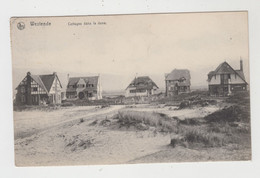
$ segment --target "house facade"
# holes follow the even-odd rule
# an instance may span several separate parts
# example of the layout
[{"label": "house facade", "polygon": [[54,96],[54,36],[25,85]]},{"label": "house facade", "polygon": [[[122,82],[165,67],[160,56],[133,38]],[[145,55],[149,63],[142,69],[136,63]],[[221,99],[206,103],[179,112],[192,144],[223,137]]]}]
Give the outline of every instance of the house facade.
[{"label": "house facade", "polygon": [[239,91],[246,91],[248,83],[246,82],[243,70],[243,62],[244,61],[240,60],[240,68],[239,70],[235,70],[226,62],[221,63],[214,71],[209,72],[208,77],[208,83],[209,91],[210,95],[219,96],[226,96],[232,93]]},{"label": "house facade", "polygon": [[154,95],[159,87],[149,78],[151,77],[145,76],[139,76],[141,77],[136,77],[128,86],[125,91],[125,97],[145,96],[149,96]]},{"label": "house facade", "polygon": [[68,76],[68,83],[66,91],[66,98],[69,99],[80,99],[97,100],[102,99],[102,89],[101,85],[100,76],[93,76],[89,77],[75,77],[69,78]]},{"label": "house facade", "polygon": [[166,96],[170,96],[177,95],[181,93],[189,93],[190,91],[190,86],[191,84],[190,79],[191,79],[189,70],[185,69],[175,69],[170,73],[165,75],[165,82],[166,90],[165,94]]},{"label": "house facade", "polygon": [[60,104],[61,102],[61,92],[62,86],[56,72],[52,74],[44,75],[33,75],[29,72],[28,71],[26,77],[22,80],[16,89],[17,90],[16,99],[16,103],[20,105],[32,105],[51,104]]}]

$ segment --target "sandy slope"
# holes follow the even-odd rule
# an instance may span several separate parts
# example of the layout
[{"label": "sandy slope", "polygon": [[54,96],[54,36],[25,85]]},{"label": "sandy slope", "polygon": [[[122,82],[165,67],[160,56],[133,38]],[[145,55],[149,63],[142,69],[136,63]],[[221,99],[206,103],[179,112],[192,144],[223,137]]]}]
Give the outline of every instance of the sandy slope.
[{"label": "sandy slope", "polygon": [[15,144],[15,161],[17,166],[25,166],[64,165],[95,164],[114,164],[127,163],[150,162],[188,161],[203,160],[208,160],[211,154],[214,154],[214,150],[208,154],[209,150],[198,152],[184,148],[174,148],[169,147],[170,139],[170,135],[157,132],[152,128],[146,131],[142,131],[111,129],[106,123],[100,124],[102,120],[109,118],[122,109],[139,110],[153,111],[167,114],[171,116],[186,117],[196,117],[203,116],[212,112],[220,108],[210,106],[193,110],[191,109],[176,111],[169,108],[158,108],[139,105],[137,108],[125,108],[125,106],[112,106],[105,108],[98,108],[93,106],[71,107],[61,109],[48,112],[40,111],[32,111],[14,112]]},{"label": "sandy slope", "polygon": [[[89,164],[114,164],[125,163],[130,160],[136,158],[162,150],[163,147],[169,143],[169,135],[164,135],[155,133],[152,131],[139,132],[133,131],[111,130],[108,128],[98,124],[90,126],[90,123],[97,119],[100,120],[104,119],[110,114],[114,112],[114,109],[118,109],[121,107],[113,107],[113,108],[102,110],[94,117],[85,117],[83,123],[78,119],[57,125],[54,127],[47,127],[40,132],[35,133],[28,137],[18,138],[15,141],[16,166],[53,165]],[[79,143],[90,140],[91,144],[86,146],[86,148]],[[17,128],[19,128],[19,124],[17,123]],[[64,114],[68,114],[68,112],[64,112]]]}]

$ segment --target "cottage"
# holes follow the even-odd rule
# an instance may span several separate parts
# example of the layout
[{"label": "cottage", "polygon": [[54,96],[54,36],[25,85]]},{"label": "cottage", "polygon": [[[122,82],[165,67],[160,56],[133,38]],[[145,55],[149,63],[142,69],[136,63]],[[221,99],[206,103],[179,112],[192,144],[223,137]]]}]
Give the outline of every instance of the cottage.
[{"label": "cottage", "polygon": [[155,94],[156,91],[159,87],[149,78],[151,77],[145,76],[139,76],[141,77],[136,77],[128,86],[126,89],[125,97],[142,96],[149,96]]},{"label": "cottage", "polygon": [[17,90],[16,99],[16,103],[22,105],[32,105],[51,104],[60,104],[61,102],[61,92],[62,86],[56,72],[52,74],[44,75],[33,75],[29,72],[28,71],[26,77],[22,80],[16,89]]},{"label": "cottage", "polygon": [[243,71],[243,62],[244,61],[240,60],[240,68],[239,70],[235,70],[226,62],[221,63],[216,69],[217,70],[209,72],[208,76],[208,80],[209,91],[210,95],[222,96],[226,96],[232,93],[239,91],[246,91],[248,83],[247,85]]},{"label": "cottage", "polygon": [[102,99],[102,89],[101,87],[100,76],[81,77],[75,77],[69,78],[69,75],[68,78],[68,83],[66,91],[66,95],[67,99],[80,99],[97,100]]},{"label": "cottage", "polygon": [[170,96],[177,95],[181,93],[186,93],[190,92],[190,86],[191,84],[190,79],[191,79],[189,70],[185,69],[175,69],[170,73],[165,75],[166,95],[166,96]]}]

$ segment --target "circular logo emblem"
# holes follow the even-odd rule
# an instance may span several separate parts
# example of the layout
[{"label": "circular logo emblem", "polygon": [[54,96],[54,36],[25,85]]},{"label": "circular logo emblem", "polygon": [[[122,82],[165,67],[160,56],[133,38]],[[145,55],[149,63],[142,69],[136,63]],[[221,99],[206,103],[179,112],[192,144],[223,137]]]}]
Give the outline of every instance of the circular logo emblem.
[{"label": "circular logo emblem", "polygon": [[17,25],[17,27],[19,30],[23,30],[25,28],[25,24],[23,22],[19,22]]}]

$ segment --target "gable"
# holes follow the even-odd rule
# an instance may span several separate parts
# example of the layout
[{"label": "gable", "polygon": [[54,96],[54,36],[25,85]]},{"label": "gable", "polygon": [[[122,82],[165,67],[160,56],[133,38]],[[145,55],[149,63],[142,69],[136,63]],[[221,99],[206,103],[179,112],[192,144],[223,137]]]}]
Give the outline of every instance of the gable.
[{"label": "gable", "polygon": [[45,86],[41,79],[38,75],[31,75],[32,80],[34,80],[37,84],[38,82],[38,84],[41,88],[47,92],[48,92],[48,91]]},{"label": "gable", "polygon": [[224,62],[220,64],[215,70],[216,71],[213,71],[209,72],[208,77],[208,82],[210,82],[213,76],[217,75],[226,74],[232,74],[236,75],[240,78],[247,84],[247,81],[246,83],[243,71],[239,70],[235,70],[226,62]]},{"label": "gable", "polygon": [[16,90],[17,90],[19,86],[23,85],[27,85],[27,77],[25,77],[19,84],[16,88]]},{"label": "gable", "polygon": [[225,62],[221,64],[215,71],[216,74],[235,74],[235,73],[234,69],[227,63]]},{"label": "gable", "polygon": [[[99,76],[91,76],[89,77],[77,77],[69,78],[68,86],[69,85],[77,85],[78,83],[80,84],[84,84],[88,85],[89,84],[93,85],[94,88],[97,88],[98,83],[99,79]],[[82,82],[84,81],[85,83]]]},{"label": "gable", "polygon": [[151,77],[145,76],[141,76],[143,77],[138,77],[134,79],[133,80],[126,89],[128,89],[130,87],[135,87],[137,89],[153,89],[154,87],[159,88],[150,78]]},{"label": "gable", "polygon": [[171,73],[167,74],[165,78],[166,81],[183,81],[185,82],[180,82],[181,85],[186,86],[190,85],[190,74],[189,70],[185,69],[174,69]]},{"label": "gable", "polygon": [[49,92],[53,83],[55,76],[53,75],[39,75],[39,76],[41,79],[48,92]]},{"label": "gable", "polygon": [[[57,87],[57,91],[59,91],[60,92],[62,88],[60,82],[57,77],[56,75]],[[55,93],[55,80],[54,80],[50,89],[49,93]]]}]

